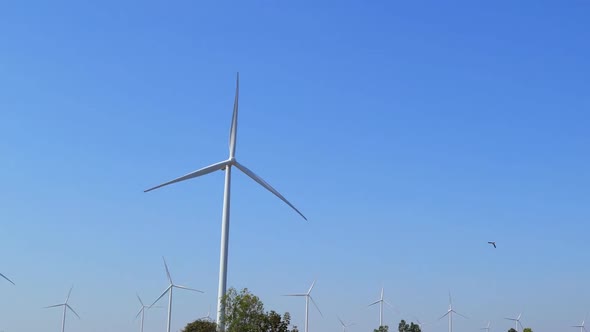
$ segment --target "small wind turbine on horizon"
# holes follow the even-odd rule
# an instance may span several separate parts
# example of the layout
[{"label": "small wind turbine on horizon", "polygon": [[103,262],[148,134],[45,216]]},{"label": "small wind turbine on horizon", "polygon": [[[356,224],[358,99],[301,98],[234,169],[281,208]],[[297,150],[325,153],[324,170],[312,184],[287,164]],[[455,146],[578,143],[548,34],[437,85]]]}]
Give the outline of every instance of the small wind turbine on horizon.
[{"label": "small wind turbine on horizon", "polygon": [[69,291],[65,301],[64,303],[48,306],[44,308],[51,308],[64,306],[63,307],[62,325],[61,332],[65,332],[65,329],[66,313],[68,308],[72,313],[74,313],[80,320],[80,317],[68,303],[73,287],[74,286],[72,286]]},{"label": "small wind turbine on horizon", "polygon": [[388,302],[384,299],[384,288],[382,287],[380,296],[379,300],[376,301],[368,305],[368,307],[370,307],[376,304],[380,304],[380,309],[379,314],[380,312],[379,321],[379,326],[383,326],[383,305],[384,303],[388,305],[393,308],[393,306]]},{"label": "small wind turbine on horizon", "polygon": [[453,314],[456,314],[467,319],[467,317],[457,312],[453,309],[452,302],[452,298],[450,292],[449,293],[449,308],[445,314],[438,319],[440,320],[445,317],[448,316],[449,320],[449,332],[452,332],[453,325],[452,324],[452,318]]},{"label": "small wind turbine on horizon", "polygon": [[143,301],[141,299],[138,294],[136,294],[137,298],[139,301],[141,305],[141,308],[137,314],[135,318],[136,320],[141,314],[140,327],[140,332],[143,332],[144,325],[145,309],[149,309],[151,307],[146,305],[145,305]]},{"label": "small wind turbine on horizon", "polygon": [[228,252],[230,217],[230,203],[231,169],[234,166],[256,182],[272,193],[288,205],[306,220],[308,219],[284,197],[275,189],[263,179],[237,161],[235,157],[237,136],[238,107],[239,87],[239,72],[236,81],[236,87],[232,120],[230,129],[229,144],[229,155],[228,159],[197,170],[178,178],[144,191],[148,192],[167,185],[187,180],[205,175],[220,170],[225,171],[225,178],[223,208],[222,216],[221,239],[219,280],[217,306],[217,321],[218,327],[221,332],[225,331],[224,321],[223,317],[225,313],[224,304],[222,300],[226,294],[227,278]]},{"label": "small wind turbine on horizon", "polygon": [[314,279],[311,286],[307,292],[307,293],[292,294],[282,295],[285,296],[306,297],[305,314],[305,321],[304,332],[308,332],[308,328],[309,308],[309,303],[310,299],[311,301],[318,311],[323,318],[323,315],[321,311],[313,299],[311,295],[311,292],[314,286],[316,281]]},{"label": "small wind turbine on horizon", "polygon": [[210,315],[211,306],[209,306],[209,311],[208,309],[207,315],[200,318],[198,319],[202,320],[205,320],[212,321],[212,319]]},{"label": "small wind turbine on horizon", "polygon": [[162,257],[164,263],[167,276],[169,282],[169,286],[166,289],[150,306],[151,307],[157,303],[164,295],[169,294],[168,308],[167,323],[167,332],[170,332],[171,325],[172,303],[172,297],[173,289],[176,288],[203,293],[203,291],[198,290],[179,285],[174,284],[171,277],[167,264],[164,257]]},{"label": "small wind turbine on horizon", "polygon": [[1,273],[0,272],[0,277],[1,277],[9,282],[14,285],[15,285],[15,283],[3,274]]},{"label": "small wind turbine on horizon", "polygon": [[580,325],[575,325],[571,327],[580,328],[580,332],[585,332],[588,330],[585,327],[585,322],[586,316],[583,321],[582,321]]},{"label": "small wind turbine on horizon", "polygon": [[428,325],[428,323],[425,323],[421,322],[416,316],[416,321],[418,326],[422,332],[424,331],[423,328],[423,326]]},{"label": "small wind turbine on horizon", "polygon": [[517,318],[505,318],[506,320],[510,320],[515,322],[516,331],[518,332],[519,331],[518,328],[520,324],[520,327],[523,327],[521,323],[520,319],[522,315],[522,313],[520,313]]},{"label": "small wind turbine on horizon", "polygon": [[491,321],[488,321],[487,326],[479,329],[481,330],[485,330],[485,332],[489,332],[490,331]]},{"label": "small wind turbine on horizon", "polygon": [[346,324],[345,324],[341,318],[337,316],[338,319],[343,329],[343,332],[346,332],[346,329],[351,326],[356,324],[353,322]]}]

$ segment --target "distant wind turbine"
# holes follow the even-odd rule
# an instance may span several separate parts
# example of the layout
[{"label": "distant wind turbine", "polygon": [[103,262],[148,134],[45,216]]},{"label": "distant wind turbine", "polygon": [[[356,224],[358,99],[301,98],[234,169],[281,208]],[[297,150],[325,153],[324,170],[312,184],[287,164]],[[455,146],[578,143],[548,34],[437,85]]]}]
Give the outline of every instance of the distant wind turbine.
[{"label": "distant wind turbine", "polygon": [[314,280],[311,286],[307,292],[307,293],[292,294],[282,295],[285,296],[289,296],[304,297],[306,298],[305,313],[305,325],[304,332],[308,332],[308,328],[309,308],[309,303],[310,299],[311,301],[318,311],[323,318],[323,315],[321,311],[313,299],[311,295],[311,292],[314,286],[316,281]]},{"label": "distant wind turbine", "polygon": [[380,307],[379,326],[383,326],[383,305],[384,303],[390,306],[390,307],[394,307],[391,304],[384,299],[384,288],[381,289],[381,294],[379,300],[376,301],[368,305],[368,307],[378,304],[380,305]]},{"label": "distant wind turbine", "polygon": [[521,328],[522,327],[523,327],[521,323],[520,319],[522,315],[522,313],[520,313],[517,318],[505,318],[506,320],[510,320],[515,322],[516,331],[518,332],[519,324]]},{"label": "distant wind turbine", "polygon": [[580,328],[580,332],[585,332],[588,330],[585,327],[585,322],[586,316],[583,321],[582,321],[580,325],[576,325],[571,327]]},{"label": "distant wind turbine", "polygon": [[416,320],[417,324],[421,331],[423,331],[423,326],[427,325],[429,324],[421,322],[417,317]]},{"label": "distant wind turbine", "polygon": [[343,332],[346,332],[346,329],[351,326],[354,325],[356,324],[352,322],[351,323],[345,324],[342,319],[339,318],[341,317],[337,317],[343,329]]},{"label": "distant wind turbine", "polygon": [[59,307],[63,306],[62,326],[61,331],[62,332],[66,331],[65,330],[65,326],[66,314],[68,308],[72,313],[74,313],[79,319],[80,317],[68,303],[73,287],[74,286],[72,286],[69,291],[65,301],[64,303],[48,306],[44,308],[48,308]]},{"label": "distant wind turbine", "polygon": [[488,321],[487,326],[479,329],[481,330],[485,330],[485,332],[489,332],[490,331],[491,321]]},{"label": "distant wind turbine", "polygon": [[231,170],[232,166],[234,166],[256,182],[272,193],[288,205],[306,220],[306,217],[275,189],[264,180],[249,169],[237,161],[235,157],[237,134],[238,106],[239,88],[239,72],[237,76],[233,113],[230,131],[229,142],[229,155],[228,159],[197,170],[178,178],[144,191],[147,192],[164,186],[198,177],[220,170],[225,170],[225,179],[221,234],[220,265],[217,310],[217,322],[220,332],[226,331],[223,323],[225,311],[224,304],[222,300],[226,294],[227,276],[228,252],[229,233]]},{"label": "distant wind turbine", "polygon": [[452,320],[453,314],[456,314],[462,317],[467,318],[467,317],[457,312],[453,309],[452,302],[452,298],[450,292],[449,293],[449,308],[445,314],[438,319],[440,320],[445,317],[448,316],[449,322],[449,332],[452,332],[453,325],[452,324]]},{"label": "distant wind turbine", "polygon": [[209,306],[209,311],[208,309],[207,315],[200,318],[198,319],[202,320],[205,320],[212,321],[212,319],[210,315],[211,306]]},{"label": "distant wind turbine", "polygon": [[4,275],[0,273],[0,277],[4,278],[6,280],[12,284],[15,285],[14,282]]},{"label": "distant wind turbine", "polygon": [[153,303],[150,307],[151,307],[155,304],[167,293],[169,294],[168,308],[167,325],[167,332],[170,332],[171,323],[172,305],[172,297],[173,289],[176,288],[203,293],[202,291],[174,284],[171,278],[171,276],[166,262],[163,256],[163,259],[166,272],[169,283],[169,285],[166,289]]},{"label": "distant wind turbine", "polygon": [[146,305],[143,302],[137,293],[136,295],[141,305],[141,309],[139,311],[136,316],[136,320],[141,314],[140,332],[143,332],[144,324],[145,309],[149,309],[151,307]]}]

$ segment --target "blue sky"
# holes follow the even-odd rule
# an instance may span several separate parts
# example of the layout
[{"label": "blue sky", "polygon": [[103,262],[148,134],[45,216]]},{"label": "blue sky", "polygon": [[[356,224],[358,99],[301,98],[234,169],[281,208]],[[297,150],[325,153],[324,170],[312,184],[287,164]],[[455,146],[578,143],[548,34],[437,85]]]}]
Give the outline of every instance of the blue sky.
[{"label": "blue sky", "polygon": [[[69,319],[67,330],[85,332],[138,330],[136,291],[149,303],[167,286],[161,256],[166,256],[175,282],[205,290],[205,294],[175,293],[173,331],[216,306],[223,176],[221,172],[146,194],[142,190],[226,157],[236,71],[242,76],[237,158],[288,197],[310,220],[305,222],[285,205],[241,173],[233,177],[229,272],[229,286],[250,288],[270,309],[291,312],[295,324],[303,326],[304,299],[280,297],[283,293],[302,292],[317,278],[314,296],[325,317],[311,311],[311,331],[339,331],[336,315],[358,323],[348,331],[369,331],[378,325],[378,310],[365,306],[376,299],[383,284],[386,297],[401,313],[385,310],[385,322],[395,329],[401,318],[433,322],[447,310],[447,292],[451,290],[457,310],[470,318],[456,320],[455,332],[475,330],[491,319],[495,331],[505,331],[513,325],[502,318],[523,313],[523,324],[542,332],[577,324],[590,309],[588,250],[590,181],[589,163],[590,5],[587,1],[404,2],[400,1],[322,2],[257,0],[248,2],[80,1],[16,1],[0,4],[0,152],[2,163],[0,199],[0,271],[16,281],[16,287],[0,282],[0,331],[59,330],[60,311],[40,308],[62,301],[73,283],[71,303],[83,319]],[[155,309],[148,313],[145,332],[163,331],[166,309]],[[426,331],[447,331],[445,321],[428,326]],[[491,239],[499,243],[495,251],[485,243]]]}]

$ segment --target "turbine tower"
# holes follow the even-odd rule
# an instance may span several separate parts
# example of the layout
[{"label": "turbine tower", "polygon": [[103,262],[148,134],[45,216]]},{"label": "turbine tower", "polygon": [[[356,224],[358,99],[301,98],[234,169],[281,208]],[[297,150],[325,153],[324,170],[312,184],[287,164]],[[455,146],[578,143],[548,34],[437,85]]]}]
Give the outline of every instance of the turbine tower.
[{"label": "turbine tower", "polygon": [[383,305],[384,303],[392,307],[392,305],[384,299],[384,288],[382,288],[381,292],[380,299],[368,305],[368,307],[372,306],[379,303],[380,307],[379,326],[383,326]]},{"label": "turbine tower", "polygon": [[520,319],[522,315],[522,313],[520,313],[517,318],[506,318],[504,319],[510,320],[515,322],[516,331],[518,332],[519,330],[518,331],[519,324],[522,328],[523,327],[521,323]]},{"label": "turbine tower", "polygon": [[149,309],[151,307],[146,305],[145,305],[141,299],[138,294],[136,294],[139,301],[141,305],[141,309],[139,311],[136,316],[136,320],[141,314],[140,332],[143,332],[144,323],[145,309]]},{"label": "turbine tower", "polygon": [[306,298],[305,313],[305,325],[304,332],[308,332],[308,327],[309,309],[309,303],[310,299],[311,301],[314,305],[322,317],[323,317],[323,315],[320,310],[319,308],[311,296],[311,292],[314,286],[316,281],[314,280],[311,286],[307,292],[307,293],[294,294],[282,295],[285,296],[291,296],[304,297]]},{"label": "turbine tower", "polygon": [[201,176],[220,170],[225,171],[225,179],[221,234],[219,281],[218,292],[217,323],[220,331],[225,331],[224,317],[225,311],[224,305],[222,299],[226,294],[228,254],[230,205],[231,169],[234,166],[256,182],[268,190],[288,205],[306,220],[306,217],[275,189],[263,179],[237,161],[235,157],[237,134],[238,106],[239,88],[239,73],[237,73],[236,88],[232,120],[230,129],[229,142],[229,155],[228,159],[197,170],[178,178],[144,191],[147,192],[171,184],[187,180]]},{"label": "turbine tower", "polygon": [[203,293],[202,291],[174,284],[171,277],[168,267],[163,256],[163,258],[166,272],[169,283],[169,285],[166,289],[150,306],[151,307],[159,301],[164,295],[169,294],[168,304],[167,327],[167,332],[170,332],[171,323],[172,305],[172,297],[173,289],[176,288],[198,292]]},{"label": "turbine tower", "polygon": [[65,330],[65,326],[66,314],[68,308],[72,313],[74,313],[79,319],[80,317],[68,303],[73,287],[74,286],[72,286],[69,291],[65,301],[64,303],[48,306],[44,308],[48,308],[59,307],[63,306],[62,326],[61,331],[62,332],[66,331]]},{"label": "turbine tower", "polygon": [[580,332],[585,332],[588,330],[585,327],[585,322],[586,316],[583,321],[582,321],[580,325],[576,325],[571,327],[580,328]]},{"label": "turbine tower", "polygon": [[13,281],[8,278],[4,275],[0,273],[0,277],[1,277],[9,282],[14,285],[15,285]]},{"label": "turbine tower", "polygon": [[449,332],[452,332],[452,326],[453,328],[452,321],[453,314],[456,314],[462,317],[467,318],[467,317],[457,312],[453,309],[452,302],[452,298],[450,292],[449,293],[449,308],[445,314],[439,318],[439,320],[447,316],[448,316],[449,322]]},{"label": "turbine tower", "polygon": [[490,331],[491,321],[488,321],[487,325],[485,325],[487,326],[479,329],[481,330],[485,330],[485,332],[489,332]]},{"label": "turbine tower", "polygon": [[352,322],[348,324],[345,324],[342,319],[339,318],[341,317],[337,317],[343,329],[343,332],[346,332],[346,329],[351,326],[354,325],[356,324]]}]

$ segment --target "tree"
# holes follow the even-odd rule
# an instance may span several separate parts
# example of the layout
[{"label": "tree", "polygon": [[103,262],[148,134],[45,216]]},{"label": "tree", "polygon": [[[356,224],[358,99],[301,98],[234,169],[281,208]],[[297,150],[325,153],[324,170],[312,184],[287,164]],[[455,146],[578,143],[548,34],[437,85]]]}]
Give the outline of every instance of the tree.
[{"label": "tree", "polygon": [[524,328],[523,332],[533,332],[531,328]]},{"label": "tree", "polygon": [[258,297],[251,293],[246,288],[238,293],[234,288],[230,288],[222,300],[226,309],[224,320],[226,332],[298,332],[296,327],[289,331],[290,317],[289,313],[286,313],[282,316],[275,311],[265,312],[263,303]]},{"label": "tree", "polygon": [[405,320],[402,319],[399,324],[398,327],[398,331],[401,332],[421,332],[419,325],[415,324],[412,322],[409,324],[406,323]]},{"label": "tree", "polygon": [[511,330],[510,328],[508,332],[517,332],[514,328],[511,328]]},{"label": "tree", "polygon": [[208,320],[199,319],[191,323],[187,324],[185,328],[181,331],[184,332],[216,332],[217,327],[216,323]]},{"label": "tree", "polygon": [[374,332],[388,332],[388,328],[389,329],[387,325],[383,326],[379,326],[379,328],[378,329],[374,329]]}]

